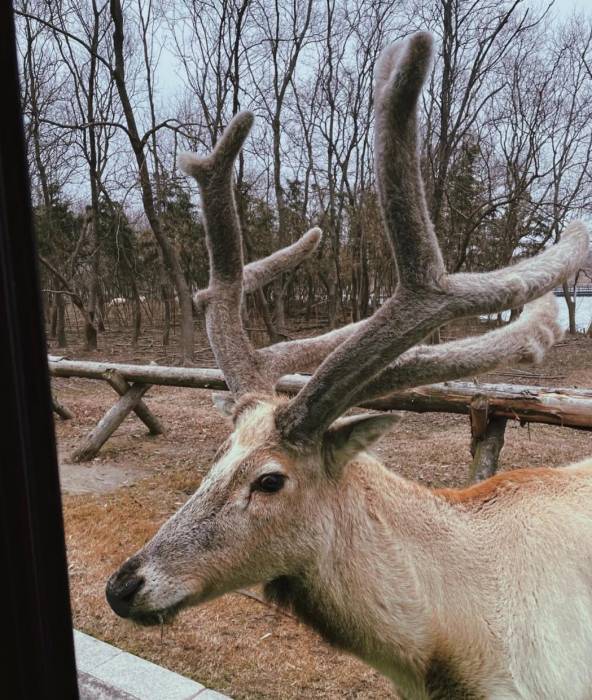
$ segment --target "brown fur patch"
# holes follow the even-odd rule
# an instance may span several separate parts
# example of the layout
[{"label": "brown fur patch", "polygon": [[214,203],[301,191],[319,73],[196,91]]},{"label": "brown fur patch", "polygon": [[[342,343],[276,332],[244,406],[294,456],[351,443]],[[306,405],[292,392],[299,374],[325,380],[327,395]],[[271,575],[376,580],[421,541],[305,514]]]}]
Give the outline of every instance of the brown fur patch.
[{"label": "brown fur patch", "polygon": [[431,700],[482,700],[483,696],[473,690],[466,684],[462,680],[452,664],[437,657],[431,659],[426,670],[425,684]]},{"label": "brown fur patch", "polygon": [[357,639],[355,626],[347,624],[329,610],[322,600],[316,598],[312,593],[311,588],[304,579],[297,576],[282,576],[266,583],[264,589],[265,598],[279,607],[291,611],[302,621],[317,632],[328,643],[337,648],[351,651],[360,645],[361,641]]},{"label": "brown fur patch", "polygon": [[560,470],[549,468],[533,468],[514,470],[498,474],[482,482],[460,489],[442,488],[433,490],[434,495],[444,499],[450,503],[471,507],[479,507],[491,501],[508,492],[513,492],[520,489],[546,488],[550,490],[564,483],[568,475]]}]

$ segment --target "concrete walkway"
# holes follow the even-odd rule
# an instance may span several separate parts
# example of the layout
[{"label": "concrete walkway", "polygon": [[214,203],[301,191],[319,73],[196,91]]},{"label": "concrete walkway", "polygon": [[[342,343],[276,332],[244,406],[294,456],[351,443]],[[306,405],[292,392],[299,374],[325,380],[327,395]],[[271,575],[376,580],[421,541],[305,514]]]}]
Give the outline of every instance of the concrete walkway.
[{"label": "concrete walkway", "polygon": [[232,700],[227,697],[200,684],[76,630],[74,636],[80,696],[82,700]]}]

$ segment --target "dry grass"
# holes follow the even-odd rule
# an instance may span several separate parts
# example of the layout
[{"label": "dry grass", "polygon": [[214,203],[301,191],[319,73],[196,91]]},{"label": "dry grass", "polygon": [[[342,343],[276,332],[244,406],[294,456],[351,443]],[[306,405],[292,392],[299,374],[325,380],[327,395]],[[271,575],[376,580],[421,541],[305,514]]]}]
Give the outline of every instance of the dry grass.
[{"label": "dry grass", "polygon": [[[154,387],[145,400],[167,427],[167,435],[154,438],[148,437],[142,424],[134,417],[129,417],[97,458],[118,466],[145,469],[148,477],[112,492],[80,495],[63,494],[74,622],[77,628],[240,699],[277,698],[393,698],[388,682],[359,662],[334,651],[296,621],[240,594],[232,594],[197,609],[185,611],[174,623],[163,630],[136,627],[114,616],[103,599],[106,578],[125,558],[150,538],[158,527],[196,489],[228,427],[211,408],[209,391]],[[466,417],[440,414],[410,415],[396,432],[377,448],[387,465],[407,477],[431,484],[454,486],[464,483],[468,461],[469,429]],[[533,424],[529,429],[510,424],[506,434],[506,445],[502,454],[502,468],[554,466],[585,457],[592,452],[589,433]],[[73,421],[57,423],[60,452],[65,456],[112,403],[115,395],[105,383],[74,379],[53,381],[57,396],[76,415]],[[552,352],[544,369],[545,374],[565,375],[559,383],[569,386],[589,386],[592,375],[592,341],[579,339]],[[135,354],[113,344],[94,359],[149,360],[150,350]],[[77,348],[71,356],[84,356]]]}]

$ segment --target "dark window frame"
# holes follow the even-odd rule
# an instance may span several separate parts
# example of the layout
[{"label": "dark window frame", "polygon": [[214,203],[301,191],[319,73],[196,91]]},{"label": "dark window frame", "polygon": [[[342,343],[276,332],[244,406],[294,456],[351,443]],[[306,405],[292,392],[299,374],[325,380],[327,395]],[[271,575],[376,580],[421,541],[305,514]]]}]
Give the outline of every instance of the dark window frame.
[{"label": "dark window frame", "polygon": [[0,121],[0,396],[4,405],[0,449],[0,576],[2,592],[4,650],[2,654],[3,686],[10,698],[33,698],[70,699],[78,696],[61,500],[47,360],[47,348],[43,325],[21,109],[13,9],[11,2],[0,2],[0,63],[3,75],[3,96]]}]

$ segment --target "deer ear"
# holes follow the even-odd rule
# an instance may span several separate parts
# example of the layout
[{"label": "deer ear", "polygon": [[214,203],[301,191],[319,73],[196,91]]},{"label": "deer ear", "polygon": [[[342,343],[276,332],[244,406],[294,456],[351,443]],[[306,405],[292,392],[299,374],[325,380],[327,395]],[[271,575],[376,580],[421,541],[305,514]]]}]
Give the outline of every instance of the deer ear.
[{"label": "deer ear", "polygon": [[354,416],[336,421],[326,432],[323,439],[323,450],[326,462],[331,469],[343,467],[358,454],[371,446],[394,427],[402,418],[401,414],[394,413],[386,414],[370,414]]},{"label": "deer ear", "polygon": [[214,405],[218,410],[221,414],[227,417],[233,417],[233,412],[235,404],[235,401],[233,397],[230,393],[213,393],[212,396],[212,401]]}]

